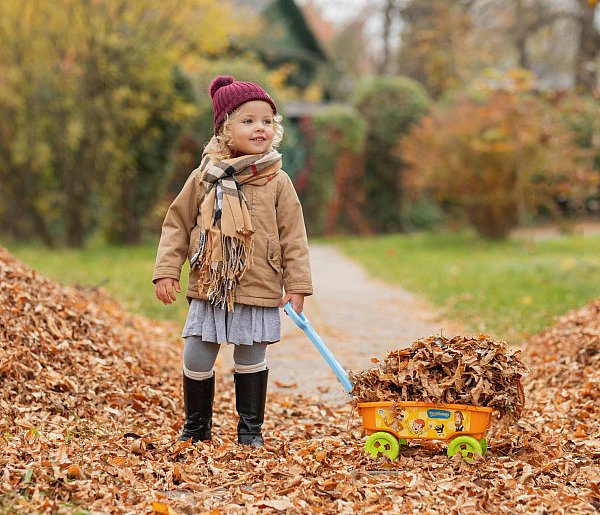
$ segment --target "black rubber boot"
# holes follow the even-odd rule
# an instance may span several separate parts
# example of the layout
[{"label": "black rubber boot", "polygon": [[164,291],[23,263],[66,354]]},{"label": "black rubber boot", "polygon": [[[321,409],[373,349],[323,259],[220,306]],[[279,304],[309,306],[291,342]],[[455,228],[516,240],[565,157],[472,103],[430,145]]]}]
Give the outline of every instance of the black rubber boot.
[{"label": "black rubber boot", "polygon": [[183,375],[183,383],[184,399],[186,420],[182,433],[178,440],[185,441],[191,438],[193,443],[200,441],[211,440],[212,414],[215,378],[214,375],[210,378],[203,380],[196,380],[189,378]]},{"label": "black rubber boot", "polygon": [[245,445],[249,445],[259,448],[263,446],[263,439],[261,429],[264,419],[266,396],[268,381],[268,370],[246,374],[234,373],[235,388],[236,396],[236,409],[239,415],[238,432],[238,443]]}]

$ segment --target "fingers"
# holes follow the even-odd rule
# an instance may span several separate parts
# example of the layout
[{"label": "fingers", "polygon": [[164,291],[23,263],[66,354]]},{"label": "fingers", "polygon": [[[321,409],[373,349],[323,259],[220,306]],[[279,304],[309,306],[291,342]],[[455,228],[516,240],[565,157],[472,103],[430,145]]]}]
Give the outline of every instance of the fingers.
[{"label": "fingers", "polygon": [[167,293],[168,297],[171,302],[175,302],[176,298],[175,291],[179,291],[178,285],[173,283],[172,283],[168,286],[167,291]]},{"label": "fingers", "polygon": [[167,291],[165,286],[163,285],[159,285],[157,284],[155,288],[155,293],[157,298],[164,304],[170,304],[171,302],[169,299]]},{"label": "fingers", "polygon": [[293,299],[292,301],[292,305],[297,314],[301,314],[303,310],[303,297],[299,298],[301,299]]},{"label": "fingers", "polygon": [[304,294],[286,294],[279,305],[282,307],[288,302],[291,302],[292,306],[294,310],[297,314],[301,314],[303,310],[304,298]]},{"label": "fingers", "polygon": [[169,305],[176,301],[176,297],[175,292],[180,293],[180,285],[178,281],[171,279],[159,280],[155,285],[155,293],[157,298],[165,305]]}]

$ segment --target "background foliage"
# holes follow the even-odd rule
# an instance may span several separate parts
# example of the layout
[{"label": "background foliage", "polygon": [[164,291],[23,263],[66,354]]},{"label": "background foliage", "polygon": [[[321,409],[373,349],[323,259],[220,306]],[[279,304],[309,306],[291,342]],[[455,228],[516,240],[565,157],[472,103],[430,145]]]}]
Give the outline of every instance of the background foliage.
[{"label": "background foliage", "polygon": [[0,111],[3,120],[0,136],[0,176],[2,180],[0,222],[5,231],[18,238],[37,236],[50,245],[62,241],[79,247],[91,231],[101,226],[110,241],[131,243],[140,239],[142,219],[158,193],[157,184],[171,156],[177,133],[195,115],[195,108],[185,90],[185,79],[176,69],[182,64],[189,65],[196,53],[217,53],[227,48],[229,32],[248,30],[232,16],[229,3],[203,0],[183,0],[171,5],[156,0],[94,0],[87,2],[48,2],[31,0],[23,2],[3,2],[0,6]]},{"label": "background foliage", "polygon": [[366,178],[365,191],[369,208],[368,215],[373,228],[378,232],[392,232],[403,228],[402,211],[403,196],[401,186],[401,180],[404,168],[402,157],[395,153],[394,149],[400,136],[408,132],[411,127],[419,121],[429,108],[430,100],[422,86],[414,80],[403,77],[376,77],[364,81],[357,90],[354,104],[367,123]]},{"label": "background foliage", "polygon": [[[475,0],[450,3],[439,0],[385,0],[360,13],[328,39],[327,31],[315,30],[330,58],[319,76],[303,90],[288,80],[298,72],[293,56],[280,67],[268,67],[261,36],[273,27],[256,6],[196,0],[165,4],[155,0],[90,0],[85,2],[26,0],[0,3],[0,231],[1,236],[24,241],[33,238],[49,245],[81,246],[99,232],[108,243],[135,243],[158,231],[167,206],[199,159],[204,145],[212,133],[212,114],[207,88],[215,74],[232,74],[238,79],[258,82],[271,91],[285,117],[289,99],[299,104],[284,122],[289,133],[282,146],[285,168],[291,171],[304,200],[312,234],[374,230],[380,232],[429,228],[449,220],[459,212],[488,236],[503,238],[514,225],[544,220],[552,213],[567,219],[579,213],[583,195],[587,213],[600,213],[600,194],[596,184],[600,167],[600,103],[597,96],[600,31],[594,21],[598,2],[575,0],[571,2]],[[382,17],[381,44],[370,46],[367,23],[373,13]],[[324,110],[317,102],[322,98],[345,102],[345,108]],[[284,22],[276,20],[278,34],[291,40]],[[578,95],[542,93],[547,90],[574,89]],[[412,135],[399,147],[397,142],[412,129]],[[561,49],[552,43],[559,37]]]},{"label": "background foliage", "polygon": [[403,139],[399,152],[410,166],[410,170],[405,176],[405,184],[417,198],[420,194],[432,194],[439,203],[448,207],[456,206],[481,235],[492,238],[505,238],[514,227],[541,215],[555,214],[560,206],[559,202],[580,207],[598,175],[591,170],[590,155],[576,142],[575,134],[550,102],[518,89],[512,90],[498,90],[483,92],[477,97],[463,97],[444,105],[439,106]]},{"label": "background foliage", "polygon": [[303,206],[307,229],[311,235],[331,234],[338,232],[364,232],[369,229],[363,213],[367,210],[364,185],[364,158],[366,131],[366,124],[360,115],[352,108],[335,106],[326,109],[309,118],[302,119],[300,125],[307,144],[308,152],[305,166],[296,179],[296,183]]}]

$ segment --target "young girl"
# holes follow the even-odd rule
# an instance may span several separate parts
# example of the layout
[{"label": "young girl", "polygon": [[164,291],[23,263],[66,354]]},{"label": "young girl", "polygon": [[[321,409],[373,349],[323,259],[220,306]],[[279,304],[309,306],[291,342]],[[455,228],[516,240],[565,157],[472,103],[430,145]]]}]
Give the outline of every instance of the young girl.
[{"label": "young girl", "polygon": [[214,364],[222,342],[234,344],[236,408],[239,416],[238,443],[261,448],[268,375],[266,359],[266,346],[280,340],[280,307],[289,301],[298,314],[303,310],[304,296],[313,294],[306,232],[300,202],[289,177],[281,168],[282,157],[275,149],[282,139],[283,130],[274,100],[255,83],[236,81],[230,76],[220,76],[214,79],[209,89],[214,111],[214,135],[205,148],[200,166],[192,172],[166,214],[159,243],[153,278],[157,298],[165,304],[171,304],[180,290],[179,280],[183,263],[188,257],[191,266],[186,296],[190,305],[184,329],[183,378],[186,422],[180,440],[210,440],[214,391]]}]

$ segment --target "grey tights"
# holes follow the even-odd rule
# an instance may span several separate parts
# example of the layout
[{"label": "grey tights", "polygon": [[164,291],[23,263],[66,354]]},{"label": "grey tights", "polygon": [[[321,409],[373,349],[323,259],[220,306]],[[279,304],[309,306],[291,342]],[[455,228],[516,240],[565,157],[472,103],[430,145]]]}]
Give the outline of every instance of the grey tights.
[{"label": "grey tights", "polygon": [[[190,336],[185,338],[183,357],[184,374],[191,379],[202,380],[210,378],[213,374],[213,367],[220,349],[220,345],[216,343],[202,341],[201,337]],[[238,373],[252,373],[261,371],[267,369],[266,356],[266,352],[267,344],[254,342],[252,345],[235,345],[233,355],[235,371]]]}]

